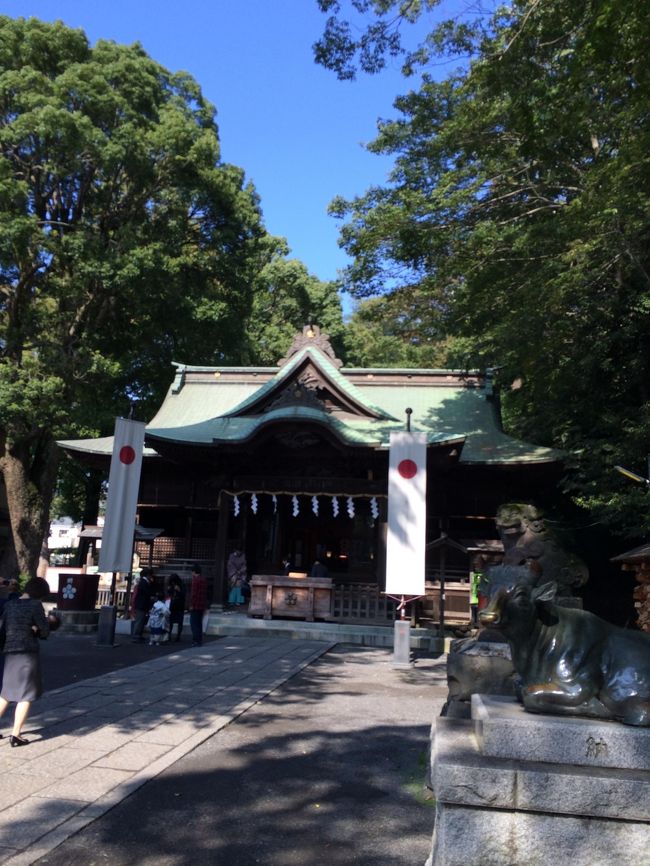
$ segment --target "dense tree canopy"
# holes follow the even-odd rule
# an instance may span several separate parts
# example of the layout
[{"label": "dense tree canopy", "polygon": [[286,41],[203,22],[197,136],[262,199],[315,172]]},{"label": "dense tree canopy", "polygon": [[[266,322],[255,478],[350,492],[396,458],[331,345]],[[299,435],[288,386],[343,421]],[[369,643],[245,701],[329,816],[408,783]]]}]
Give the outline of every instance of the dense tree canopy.
[{"label": "dense tree canopy", "polygon": [[138,44],[129,47],[101,41],[91,48],[83,32],[58,24],[0,17],[0,463],[7,490],[12,529],[20,570],[32,571],[44,536],[57,461],[56,437],[111,433],[114,414],[128,414],[129,402],[136,402],[136,417],[146,418],[168,380],[172,356],[190,362],[239,361],[247,340],[247,326],[259,273],[282,251],[284,243],[264,232],[257,195],[241,169],[221,162],[213,107],[204,99],[197,83],[186,74],[172,74],[148,57]]},{"label": "dense tree canopy", "polygon": [[245,357],[240,358],[242,363],[269,365],[274,365],[283,357],[296,333],[307,323],[317,324],[330,335],[335,351],[342,348],[343,321],[341,303],[336,284],[320,280],[309,272],[303,263],[295,259],[288,259],[282,255],[277,255],[260,271],[255,284],[253,302],[247,324],[247,345]]},{"label": "dense tree canopy", "polygon": [[[645,457],[650,448],[650,242],[650,75],[647,59],[650,30],[646,4],[632,0],[515,0],[492,14],[444,22],[432,28],[424,44],[407,58],[407,72],[422,61],[420,86],[395,102],[400,117],[383,123],[370,149],[396,159],[390,183],[351,201],[336,200],[331,210],[345,221],[341,243],[354,260],[346,275],[346,288],[359,299],[387,291],[425,309],[430,331],[457,336],[473,348],[473,363],[500,366],[510,427],[525,437],[567,449],[571,471],[565,483],[577,503],[595,509],[595,516],[632,535],[650,528],[650,513],[639,492],[613,471],[613,463],[625,463],[645,475]],[[385,49],[399,51],[399,45],[375,40],[375,61],[346,24],[333,16],[317,57],[346,78],[355,72],[355,57],[372,72]],[[365,36],[373,40],[379,24],[393,34],[404,17],[428,13],[437,3],[353,0],[352,7],[370,16]],[[442,80],[434,80],[427,65],[435,53],[463,57],[464,66]],[[339,3],[320,0],[320,8],[339,13]],[[460,364],[452,341],[448,360]]]}]

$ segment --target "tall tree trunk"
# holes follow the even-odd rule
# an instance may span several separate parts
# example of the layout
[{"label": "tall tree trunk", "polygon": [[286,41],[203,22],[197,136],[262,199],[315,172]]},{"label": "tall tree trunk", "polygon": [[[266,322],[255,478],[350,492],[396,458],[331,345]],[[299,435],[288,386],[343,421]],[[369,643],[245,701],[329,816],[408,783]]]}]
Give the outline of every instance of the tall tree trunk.
[{"label": "tall tree trunk", "polygon": [[0,577],[5,578],[17,578],[19,574],[19,570],[17,562],[12,533],[9,533],[6,546],[0,558]]},{"label": "tall tree trunk", "polygon": [[49,511],[55,484],[59,455],[58,447],[51,437],[43,434],[36,442],[28,443],[21,441],[13,443],[7,442],[1,461],[6,490],[10,522],[19,572],[31,576],[36,575],[42,544],[49,531]]}]

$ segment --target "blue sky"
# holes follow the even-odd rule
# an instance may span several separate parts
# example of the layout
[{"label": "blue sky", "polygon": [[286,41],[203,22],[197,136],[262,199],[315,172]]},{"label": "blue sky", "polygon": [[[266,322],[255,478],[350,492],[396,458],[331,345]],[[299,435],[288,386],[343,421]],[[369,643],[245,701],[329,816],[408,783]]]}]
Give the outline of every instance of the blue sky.
[{"label": "blue sky", "polygon": [[337,247],[338,224],[326,214],[328,204],[335,195],[351,196],[362,193],[370,184],[383,182],[391,165],[388,160],[365,152],[361,145],[374,137],[377,117],[392,117],[392,99],[408,89],[396,65],[378,77],[361,76],[357,82],[339,82],[333,74],[313,63],[311,45],[320,36],[325,20],[313,0],[113,0],[2,0],[2,14],[61,21],[84,30],[92,43],[103,37],[123,43],[141,42],[148,54],[171,70],[187,70],[197,79],[207,97],[217,108],[223,159],[243,167],[259,192],[268,231],[286,237],[294,255],[321,279],[332,279],[348,259]]}]

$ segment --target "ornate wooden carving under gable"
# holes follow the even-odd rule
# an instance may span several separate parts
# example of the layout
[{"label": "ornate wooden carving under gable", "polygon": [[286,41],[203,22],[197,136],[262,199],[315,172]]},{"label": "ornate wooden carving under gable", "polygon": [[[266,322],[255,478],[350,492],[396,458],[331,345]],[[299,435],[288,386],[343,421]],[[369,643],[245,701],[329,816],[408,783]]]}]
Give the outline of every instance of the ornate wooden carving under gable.
[{"label": "ornate wooden carving under gable", "polygon": [[342,361],[336,357],[329,340],[329,335],[320,331],[320,327],[315,325],[306,325],[303,329],[302,334],[296,335],[286,355],[278,361],[278,366],[284,366],[290,359],[294,355],[306,346],[313,346],[317,348],[326,355],[333,365],[339,368],[343,365]]},{"label": "ornate wooden carving under gable", "polygon": [[313,391],[316,391],[327,387],[328,383],[327,381],[320,371],[315,368],[312,364],[308,364],[297,377],[297,382],[306,389]]},{"label": "ornate wooden carving under gable", "polygon": [[301,381],[297,380],[289,384],[285,390],[274,400],[264,407],[264,412],[268,412],[280,408],[292,406],[302,406],[319,410],[320,411],[326,411],[326,407],[317,395],[316,389],[316,385],[310,387]]},{"label": "ornate wooden carving under gable", "polygon": [[287,429],[276,432],[274,438],[287,448],[294,450],[299,450],[317,447],[322,444],[322,438],[310,430],[292,430]]}]

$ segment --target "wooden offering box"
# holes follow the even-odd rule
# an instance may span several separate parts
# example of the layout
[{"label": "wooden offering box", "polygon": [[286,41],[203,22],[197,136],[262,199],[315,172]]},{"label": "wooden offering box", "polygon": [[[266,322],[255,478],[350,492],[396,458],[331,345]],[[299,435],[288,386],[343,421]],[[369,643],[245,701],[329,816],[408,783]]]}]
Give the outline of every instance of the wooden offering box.
[{"label": "wooden offering box", "polygon": [[274,617],[299,618],[311,621],[318,619],[330,619],[332,607],[332,579],[326,578],[294,577],[282,575],[253,575],[251,579],[251,597],[248,616],[263,616],[264,620]]}]

